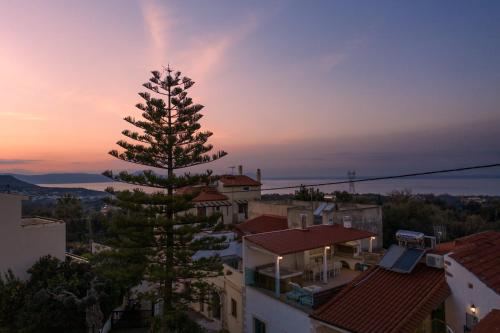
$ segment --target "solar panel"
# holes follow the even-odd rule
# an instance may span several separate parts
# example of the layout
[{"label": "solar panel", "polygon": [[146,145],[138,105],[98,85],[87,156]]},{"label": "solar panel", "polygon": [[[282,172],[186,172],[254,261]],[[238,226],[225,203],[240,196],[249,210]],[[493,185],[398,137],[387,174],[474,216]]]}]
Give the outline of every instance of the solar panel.
[{"label": "solar panel", "polygon": [[412,248],[408,248],[399,258],[392,267],[391,270],[398,272],[406,273],[410,273],[423,256],[425,252],[423,249]]},{"label": "solar panel", "polygon": [[324,202],[320,204],[316,209],[313,214],[316,215],[321,215],[324,209],[327,205],[327,204],[328,203]]},{"label": "solar panel", "polygon": [[378,265],[382,267],[387,269],[391,269],[398,259],[402,256],[406,249],[397,245],[391,245],[391,246],[386,253],[379,263]]}]

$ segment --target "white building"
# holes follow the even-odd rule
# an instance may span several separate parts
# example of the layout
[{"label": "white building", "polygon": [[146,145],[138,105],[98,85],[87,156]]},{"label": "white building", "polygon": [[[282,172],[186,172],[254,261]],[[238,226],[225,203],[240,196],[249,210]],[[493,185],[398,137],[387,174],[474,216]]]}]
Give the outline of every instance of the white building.
[{"label": "white building", "polygon": [[198,260],[203,258],[219,256],[223,264],[223,275],[205,280],[214,286],[214,293],[207,296],[204,302],[190,304],[191,309],[195,311],[203,317],[198,320],[199,324],[210,330],[218,331],[222,329],[226,329],[232,333],[241,333],[243,328],[243,277],[241,261],[241,242],[236,240],[236,234],[232,232],[205,232],[197,235],[197,237],[224,237],[228,243],[228,247],[221,250],[205,250],[199,251],[193,256],[193,260]]},{"label": "white building", "polygon": [[231,223],[237,223],[245,221],[249,218],[249,202],[261,199],[261,173],[260,169],[257,169],[257,175],[255,180],[243,174],[243,166],[238,166],[238,175],[224,175],[219,178],[216,185],[219,192],[228,197],[229,202],[231,203],[232,213],[232,219]]},{"label": "white building", "polygon": [[41,256],[50,255],[61,260],[65,259],[66,238],[65,223],[62,221],[43,218],[22,218],[22,201],[29,198],[20,195],[0,193],[0,274],[5,274],[10,268],[16,276],[24,279],[28,277],[27,271]]},{"label": "white building", "polygon": [[451,290],[452,294],[446,303],[446,316],[448,324],[455,333],[462,332],[469,332],[494,309],[500,309],[500,232],[487,231],[462,238],[452,243],[451,249],[444,257],[446,280]]},{"label": "white building", "polygon": [[[209,186],[188,186],[177,189],[176,194],[182,194],[193,195],[192,203],[195,206],[187,212],[197,216],[210,216],[214,214],[220,214],[223,224],[234,224],[242,222],[248,219],[248,206],[250,202],[261,198],[261,184],[259,180],[255,180],[245,175],[240,174],[238,175],[226,175],[220,176],[218,180]],[[258,178],[260,179],[260,171],[258,171]]]},{"label": "white building", "polygon": [[325,302],[365,269],[364,256],[360,249],[362,240],[374,241],[375,234],[369,232],[336,225],[322,225],[274,231],[245,236],[243,240],[243,263],[245,275],[244,319],[244,333],[257,333],[314,332],[314,324],[310,316],[314,308]]}]

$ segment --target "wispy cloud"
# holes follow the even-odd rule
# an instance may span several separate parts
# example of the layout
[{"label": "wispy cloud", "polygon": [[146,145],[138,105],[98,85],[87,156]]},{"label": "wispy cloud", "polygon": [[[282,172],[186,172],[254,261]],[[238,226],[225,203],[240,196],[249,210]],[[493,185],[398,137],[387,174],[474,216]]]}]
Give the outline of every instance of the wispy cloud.
[{"label": "wispy cloud", "polygon": [[343,47],[338,50],[333,51],[329,53],[325,53],[315,60],[318,64],[320,70],[324,72],[330,72],[337,67],[349,59],[352,54],[362,47],[367,44],[368,38],[355,38],[350,41]]},{"label": "wispy cloud", "polygon": [[257,29],[259,25],[258,19],[255,15],[249,14],[240,25],[230,31],[218,34],[210,38],[202,38],[193,39],[190,48],[183,53],[181,59],[186,59],[187,65],[196,76],[201,80],[211,71],[221,64],[226,62],[229,51],[242,41]]},{"label": "wispy cloud", "polygon": [[320,69],[325,72],[329,72],[339,65],[348,58],[348,57],[347,53],[330,53],[332,54],[327,54],[320,57],[319,62]]},{"label": "wispy cloud", "polygon": [[155,60],[164,59],[165,57],[170,38],[169,30],[173,23],[172,17],[168,15],[167,10],[165,7],[153,1],[145,1],[140,4],[142,4],[141,8],[144,21],[147,31],[151,40],[152,49],[155,54]]},{"label": "wispy cloud", "polygon": [[168,50],[168,60],[173,61],[175,66],[189,69],[189,74],[196,78],[197,81],[202,81],[210,71],[214,70],[217,66],[227,61],[227,56],[230,49],[234,47],[258,28],[260,22],[255,14],[249,14],[241,20],[242,23],[232,29],[221,32],[205,32],[188,39],[187,44],[181,51],[177,52],[173,51],[172,43],[173,37],[172,32],[175,29],[182,29],[183,22],[178,17],[174,18],[170,11],[165,6],[153,1],[142,2],[142,12],[144,21],[151,43],[151,48],[154,53],[153,57],[155,62],[166,62]]},{"label": "wispy cloud", "polygon": [[2,111],[4,112],[0,112],[0,118],[8,118],[21,120],[28,121],[38,121],[45,120],[46,118],[42,116],[36,114],[20,112],[8,112]]},{"label": "wispy cloud", "polygon": [[28,164],[40,162],[40,160],[21,159],[0,159],[0,165],[11,165],[24,164]]}]

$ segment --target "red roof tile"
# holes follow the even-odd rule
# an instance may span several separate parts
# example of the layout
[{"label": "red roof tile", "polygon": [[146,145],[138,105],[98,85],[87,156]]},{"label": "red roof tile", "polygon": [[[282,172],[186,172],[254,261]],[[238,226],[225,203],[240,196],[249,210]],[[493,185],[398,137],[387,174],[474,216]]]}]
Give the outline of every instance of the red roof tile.
[{"label": "red roof tile", "polygon": [[239,186],[259,186],[262,184],[261,183],[245,175],[224,175],[219,178],[219,179],[226,187]]},{"label": "red roof tile", "polygon": [[491,311],[481,320],[479,322],[474,328],[471,333],[500,333],[500,310],[496,309],[494,309]]},{"label": "red roof tile", "polygon": [[449,255],[457,262],[468,270],[489,287],[500,295],[500,254],[500,232],[489,231],[476,234],[459,239],[454,242],[459,246]]},{"label": "red roof tile", "polygon": [[314,312],[311,317],[337,327],[357,333],[412,333],[423,320],[449,296],[451,292],[446,282],[443,270],[429,267],[423,264],[418,264],[410,274],[403,274],[387,270],[377,266],[360,275],[332,299]]},{"label": "red roof tile", "polygon": [[287,218],[282,216],[268,214],[264,214],[252,219],[250,219],[234,227],[243,235],[256,234],[266,232],[288,229],[288,225]]},{"label": "red roof tile", "polygon": [[339,243],[345,243],[345,242],[368,238],[376,235],[370,232],[360,230],[352,228],[346,228],[337,224],[335,225],[322,225],[312,226],[305,229],[291,229],[246,236],[246,240],[258,245],[271,252],[278,255],[282,255],[300,252]]},{"label": "red roof tile", "polygon": [[193,195],[197,193],[196,197],[191,201],[193,202],[219,201],[228,200],[228,197],[224,195],[217,191],[217,189],[210,187],[199,187],[185,186],[187,187],[180,188],[176,190],[176,194],[184,195],[189,194]]},{"label": "red roof tile", "polygon": [[430,249],[426,252],[429,253],[443,255],[450,253],[452,251],[458,247],[454,241],[449,241],[451,242],[446,242],[438,244],[437,244],[435,248],[431,249]]}]

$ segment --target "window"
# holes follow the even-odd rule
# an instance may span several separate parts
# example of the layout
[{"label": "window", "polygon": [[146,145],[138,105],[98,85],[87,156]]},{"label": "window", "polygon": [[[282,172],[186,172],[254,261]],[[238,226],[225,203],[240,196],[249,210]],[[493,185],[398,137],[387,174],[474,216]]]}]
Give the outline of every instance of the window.
[{"label": "window", "polygon": [[250,187],[248,186],[244,187],[243,188],[244,191],[249,191],[250,189]]},{"label": "window", "polygon": [[248,218],[248,204],[246,203],[241,203],[243,204],[238,204],[238,210],[239,214],[244,214],[244,217],[247,218]]},{"label": "window", "polygon": [[231,298],[231,315],[235,318],[237,318],[237,304],[236,300],[235,300]]},{"label": "window", "polygon": [[469,282],[468,284],[468,288],[471,289],[473,289],[473,284]]},{"label": "window", "polygon": [[266,333],[266,327],[265,323],[254,317],[254,333]]}]

